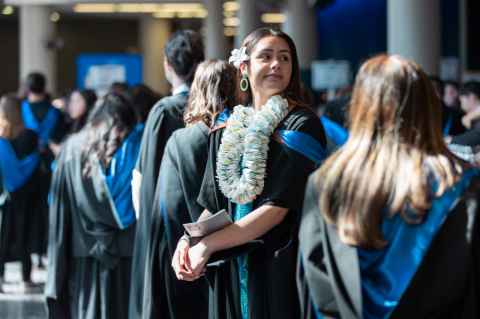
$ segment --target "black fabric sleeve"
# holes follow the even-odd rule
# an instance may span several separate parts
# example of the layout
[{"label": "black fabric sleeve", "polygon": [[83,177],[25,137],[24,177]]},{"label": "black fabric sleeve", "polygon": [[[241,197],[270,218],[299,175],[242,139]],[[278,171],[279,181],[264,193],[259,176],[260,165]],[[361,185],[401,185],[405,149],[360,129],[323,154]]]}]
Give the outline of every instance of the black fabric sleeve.
[{"label": "black fabric sleeve", "polygon": [[223,130],[218,130],[211,133],[209,137],[209,144],[208,157],[205,169],[202,183],[197,200],[200,205],[212,213],[214,213],[222,209],[227,209],[228,205],[228,200],[221,192],[218,186],[216,178],[216,157],[221,140]]},{"label": "black fabric sleeve", "polygon": [[[256,207],[266,204],[277,206],[299,211],[301,210],[304,194],[305,187],[308,177],[316,168],[316,164],[305,156],[292,149],[276,141],[271,141],[267,165],[265,185],[262,193],[257,199]],[[325,148],[325,139],[322,125],[316,116],[302,119],[296,123],[289,129],[301,132],[309,135],[319,142]]]},{"label": "black fabric sleeve", "polygon": [[69,261],[71,260],[70,243],[71,228],[70,215],[71,214],[66,179],[64,156],[61,156],[56,169],[53,175],[51,191],[51,195],[52,201],[49,210],[49,230],[48,253],[48,270],[45,291],[49,318],[69,318],[68,280],[69,268]]},{"label": "black fabric sleeve", "polygon": [[453,136],[451,142],[454,144],[464,145],[468,146],[472,146],[472,147],[480,145],[480,129],[473,129],[459,135]]}]

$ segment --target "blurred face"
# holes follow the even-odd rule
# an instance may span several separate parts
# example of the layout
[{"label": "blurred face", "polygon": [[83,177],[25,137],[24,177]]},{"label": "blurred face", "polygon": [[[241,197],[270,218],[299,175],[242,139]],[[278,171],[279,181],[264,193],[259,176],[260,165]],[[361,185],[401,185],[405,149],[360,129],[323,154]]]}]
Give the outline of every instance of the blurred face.
[{"label": "blurred face", "polygon": [[449,84],[445,86],[444,95],[444,103],[448,106],[453,106],[456,104],[458,97],[458,91],[453,85],[449,85]]},{"label": "blurred face", "polygon": [[461,106],[462,110],[467,113],[473,110],[476,106],[476,100],[475,95],[470,93],[471,94],[461,95],[460,94],[460,98]]},{"label": "blurred face", "polygon": [[285,40],[279,37],[269,36],[260,40],[253,49],[250,55],[250,62],[243,65],[242,72],[247,72],[254,98],[259,96],[266,98],[283,92],[287,87],[290,81],[292,74],[292,60],[290,48]]},{"label": "blurred face", "polygon": [[75,120],[81,117],[87,110],[86,102],[82,96],[79,92],[75,91],[76,92],[73,92],[70,98],[68,109],[68,113],[70,117],[74,120]]}]

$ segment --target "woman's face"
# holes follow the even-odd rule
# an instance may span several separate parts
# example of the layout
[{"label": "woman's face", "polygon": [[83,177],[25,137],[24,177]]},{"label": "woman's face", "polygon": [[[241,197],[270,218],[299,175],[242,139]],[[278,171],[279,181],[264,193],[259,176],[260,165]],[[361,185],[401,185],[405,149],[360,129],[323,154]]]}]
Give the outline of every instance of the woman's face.
[{"label": "woman's face", "polygon": [[253,95],[255,96],[262,95],[269,97],[283,92],[287,87],[290,82],[292,74],[292,60],[291,51],[286,41],[280,37],[268,36],[261,39],[254,47],[250,55],[250,61],[248,65],[247,73],[250,83]]},{"label": "woman's face", "polygon": [[70,117],[74,120],[75,120],[81,117],[87,110],[86,102],[85,101],[81,94],[77,91],[73,92],[70,98],[68,109],[68,113]]}]

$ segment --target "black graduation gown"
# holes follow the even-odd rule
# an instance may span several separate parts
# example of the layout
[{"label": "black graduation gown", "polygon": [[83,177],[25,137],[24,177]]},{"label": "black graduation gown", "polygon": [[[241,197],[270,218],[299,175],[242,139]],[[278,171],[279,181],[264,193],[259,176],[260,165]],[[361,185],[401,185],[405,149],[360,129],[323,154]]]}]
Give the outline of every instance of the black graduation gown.
[{"label": "black graduation gown", "polygon": [[[36,245],[37,238],[32,236],[32,232],[35,227],[34,221],[39,219],[35,217],[38,213],[38,205],[40,199],[38,195],[38,186],[39,172],[38,167],[25,184],[13,192],[9,193],[6,201],[2,204],[0,203],[1,220],[0,239],[0,262],[3,263],[9,261],[19,260],[30,264],[30,256]],[[37,151],[37,137],[34,131],[26,129],[18,136],[10,142],[19,160]],[[24,278],[25,281],[31,278]],[[31,274],[23,274],[28,276]],[[0,184],[2,183],[0,177]]]},{"label": "black graduation gown", "polygon": [[50,214],[47,281],[45,289],[49,318],[107,319],[114,318],[128,318],[128,303],[131,269],[131,259],[135,229],[135,223],[121,231],[114,217],[114,205],[109,196],[107,186],[99,171],[93,171],[91,177],[83,177],[79,145],[84,145],[86,136],[82,132],[71,136],[62,149],[52,180]]},{"label": "black graduation gown", "polygon": [[[48,147],[44,146],[40,148],[41,158],[39,172],[39,182],[38,191],[40,194],[41,201],[38,207],[38,212],[35,217],[37,217],[34,223],[36,225],[32,230],[32,236],[37,238],[36,244],[34,248],[34,252],[40,254],[46,254],[48,235],[48,193],[52,176],[51,169],[51,164],[55,157]],[[49,140],[55,143],[60,144],[66,132],[63,117],[58,110],[54,108],[48,100],[44,100],[38,102],[30,103],[30,108],[36,120],[42,122],[48,114],[49,110],[53,109],[57,114],[57,121],[54,126],[49,137]]]},{"label": "black graduation gown", "polygon": [[[299,153],[278,142],[272,138],[269,144],[265,184],[263,191],[253,202],[253,209],[265,204],[269,204],[290,209],[282,222],[260,238],[264,241],[264,245],[248,253],[248,298],[250,319],[290,318],[298,318],[299,314],[298,298],[295,287],[295,263],[297,251],[297,237],[298,225],[307,178],[317,165]],[[209,303],[209,319],[241,319],[239,283],[236,260],[229,260],[207,274],[211,288]],[[226,199],[218,187],[216,176],[216,160],[223,129],[213,132],[209,137],[209,156],[201,190],[197,201],[211,212],[215,212],[225,208],[233,216],[234,204]],[[325,135],[319,119],[313,112],[305,108],[295,107],[279,125],[277,129],[300,131],[309,135],[325,147]]]},{"label": "black graduation gown", "polygon": [[[193,126],[175,131],[167,143],[161,166],[156,190],[155,203],[161,209],[155,209],[152,218],[152,236],[147,247],[143,302],[143,318],[168,318],[172,319],[207,318],[208,306],[208,288],[206,282],[203,278],[194,282],[178,281],[171,265],[172,257],[179,239],[184,234],[182,224],[197,220],[203,209],[196,201],[201,184],[208,153],[208,135],[209,129],[202,121]],[[188,301],[188,306],[184,303]]]},{"label": "black graduation gown", "polygon": [[[479,217],[480,181],[479,177],[474,177],[458,203],[454,206],[432,242],[418,269],[396,307],[389,318],[478,318],[480,261],[478,252],[480,240]],[[362,318],[363,314],[360,271],[357,248],[341,242],[334,227],[326,223],[320,213],[318,205],[319,191],[312,175],[307,186],[300,231],[299,232],[300,244],[297,275],[297,284],[301,301],[302,319],[318,319],[314,311],[319,310],[325,318]]]},{"label": "black graduation gown", "polygon": [[158,174],[166,143],[173,132],[178,129],[184,127],[183,115],[188,99],[188,93],[182,93],[161,99],[153,108],[149,115],[146,123],[141,145],[139,158],[135,169],[142,174],[140,190],[140,199],[139,218],[137,222],[137,233],[135,237],[134,251],[132,265],[132,277],[130,301],[129,314],[129,318],[136,319],[141,317],[143,297],[145,265],[145,258],[147,249],[147,245],[151,232],[151,220],[152,212],[155,208],[153,204]]}]

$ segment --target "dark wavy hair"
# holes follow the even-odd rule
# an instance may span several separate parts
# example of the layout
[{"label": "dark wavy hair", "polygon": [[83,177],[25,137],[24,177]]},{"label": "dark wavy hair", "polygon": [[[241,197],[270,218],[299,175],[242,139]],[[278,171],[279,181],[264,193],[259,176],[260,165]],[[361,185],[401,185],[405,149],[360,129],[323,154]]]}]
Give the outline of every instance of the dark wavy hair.
[{"label": "dark wavy hair", "polygon": [[184,80],[189,85],[192,83],[196,68],[205,58],[204,55],[204,45],[200,34],[191,30],[184,30],[174,33],[165,46],[164,51],[167,62],[172,67],[176,74]]},{"label": "dark wavy hair", "polygon": [[92,169],[98,162],[105,168],[108,166],[115,152],[122,143],[124,139],[138,122],[134,108],[128,99],[121,95],[113,93],[108,93],[92,111],[84,130],[87,139],[82,147],[82,156],[83,172],[84,176],[88,176],[92,174]]},{"label": "dark wavy hair", "polygon": [[71,129],[70,128],[71,133],[75,133],[79,131],[85,126],[90,113],[94,107],[97,100],[97,96],[94,90],[89,89],[86,89],[82,90],[77,90],[71,93],[73,94],[74,92],[78,92],[83,99],[85,103],[86,109],[85,113],[82,115],[77,119],[72,122]]},{"label": "dark wavy hair", "polygon": [[[290,50],[292,61],[292,73],[290,81],[287,87],[282,94],[292,105],[306,106],[304,99],[304,95],[301,88],[300,70],[298,56],[295,44],[291,37],[282,31],[269,28],[258,28],[246,36],[242,43],[242,47],[246,47],[246,53],[250,56],[260,40],[266,37],[277,37],[283,39],[287,44]],[[253,100],[252,94],[250,90],[246,92],[240,92],[240,100],[244,105],[252,104]],[[238,79],[241,80],[241,72],[238,70]],[[249,64],[249,61],[245,62]]]},{"label": "dark wavy hair", "polygon": [[202,120],[208,127],[213,126],[214,118],[226,108],[231,109],[235,106],[236,100],[236,68],[225,61],[217,60],[208,60],[201,63],[198,67],[191,88],[187,108],[184,115],[184,119],[186,126],[192,125]]}]

